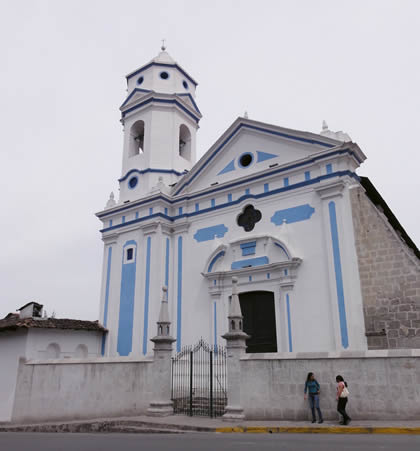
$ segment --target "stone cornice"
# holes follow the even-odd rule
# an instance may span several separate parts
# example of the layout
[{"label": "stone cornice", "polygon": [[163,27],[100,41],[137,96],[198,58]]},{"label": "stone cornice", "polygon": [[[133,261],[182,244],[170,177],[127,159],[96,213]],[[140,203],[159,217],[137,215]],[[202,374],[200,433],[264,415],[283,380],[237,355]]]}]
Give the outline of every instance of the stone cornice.
[{"label": "stone cornice", "polygon": [[344,189],[345,187],[345,183],[344,181],[340,179],[341,180],[330,182],[332,183],[325,183],[318,187],[314,188],[314,191],[322,198],[320,199],[326,200],[335,197],[341,197]]}]

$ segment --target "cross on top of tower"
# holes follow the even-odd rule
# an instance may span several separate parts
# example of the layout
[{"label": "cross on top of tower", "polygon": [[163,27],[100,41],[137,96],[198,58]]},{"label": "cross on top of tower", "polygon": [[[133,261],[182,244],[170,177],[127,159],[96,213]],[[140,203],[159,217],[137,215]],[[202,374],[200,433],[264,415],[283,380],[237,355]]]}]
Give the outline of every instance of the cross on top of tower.
[{"label": "cross on top of tower", "polygon": [[167,39],[162,39],[162,43],[161,50],[164,51],[166,50],[165,41]]}]

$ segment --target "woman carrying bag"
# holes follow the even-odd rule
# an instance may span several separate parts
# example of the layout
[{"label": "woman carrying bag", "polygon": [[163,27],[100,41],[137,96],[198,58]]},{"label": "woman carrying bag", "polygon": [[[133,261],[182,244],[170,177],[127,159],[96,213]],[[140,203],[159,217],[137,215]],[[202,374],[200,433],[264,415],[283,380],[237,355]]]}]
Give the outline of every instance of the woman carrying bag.
[{"label": "woman carrying bag", "polygon": [[349,390],[348,392],[347,384],[341,375],[336,375],[337,389],[337,410],[342,416],[344,420],[339,423],[343,425],[348,425],[351,421],[351,419],[346,412],[346,407],[348,400]]}]

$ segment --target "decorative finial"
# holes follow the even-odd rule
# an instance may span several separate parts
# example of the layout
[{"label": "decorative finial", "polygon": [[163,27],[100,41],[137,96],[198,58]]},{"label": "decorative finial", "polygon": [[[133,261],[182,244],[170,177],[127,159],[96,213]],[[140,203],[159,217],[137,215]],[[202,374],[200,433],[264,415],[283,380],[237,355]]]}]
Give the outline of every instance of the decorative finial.
[{"label": "decorative finial", "polygon": [[248,119],[249,118],[248,113],[246,110],[244,113],[244,118]]},{"label": "decorative finial", "polygon": [[162,39],[162,43],[161,50],[164,51],[166,50],[165,41],[167,39]]},{"label": "decorative finial", "polygon": [[323,120],[322,125],[322,130],[324,131],[328,130],[328,126],[325,120]]},{"label": "decorative finial", "polygon": [[106,208],[110,208],[116,205],[116,202],[114,198],[114,194],[115,193],[111,192],[108,200],[106,206]]}]

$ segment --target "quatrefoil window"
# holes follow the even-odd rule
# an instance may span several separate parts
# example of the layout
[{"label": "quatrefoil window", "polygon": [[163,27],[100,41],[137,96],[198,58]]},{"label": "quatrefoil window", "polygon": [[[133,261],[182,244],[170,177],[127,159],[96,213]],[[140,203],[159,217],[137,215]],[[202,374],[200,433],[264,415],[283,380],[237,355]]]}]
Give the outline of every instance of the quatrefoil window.
[{"label": "quatrefoil window", "polygon": [[252,231],[254,228],[256,223],[260,221],[262,217],[261,212],[253,207],[252,205],[247,205],[237,219],[237,222],[239,226],[243,227],[246,232]]}]

